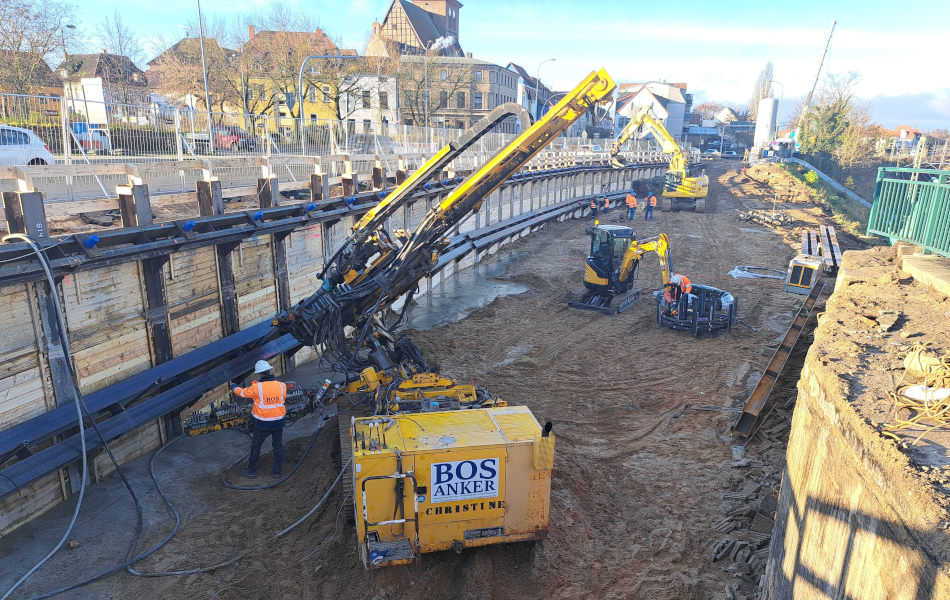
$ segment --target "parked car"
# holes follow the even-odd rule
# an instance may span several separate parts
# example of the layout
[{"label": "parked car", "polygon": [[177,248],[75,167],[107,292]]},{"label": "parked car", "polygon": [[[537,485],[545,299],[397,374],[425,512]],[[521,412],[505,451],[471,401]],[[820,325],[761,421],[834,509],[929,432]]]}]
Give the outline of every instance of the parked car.
[{"label": "parked car", "polygon": [[725,159],[738,159],[740,158],[738,154],[734,151],[726,151],[722,153],[722,158]]},{"label": "parked car", "polygon": [[48,145],[34,133],[27,129],[0,125],[0,165],[12,166],[27,165],[52,165],[55,161]]},{"label": "parked car", "polygon": [[341,146],[341,151],[346,154],[392,155],[397,153],[394,148],[392,139],[386,136],[382,136],[371,134],[355,134],[348,136],[345,145]]},{"label": "parked car", "polygon": [[[233,126],[219,126],[212,126],[214,148],[216,151],[227,149],[233,151],[254,151],[257,147],[257,139],[245,132],[241,127]],[[186,139],[194,146],[196,151],[208,152],[210,150],[208,133],[204,132],[186,134]]]},{"label": "parked car", "polygon": [[719,156],[720,154],[718,150],[712,149],[708,149],[703,152],[703,156]]}]

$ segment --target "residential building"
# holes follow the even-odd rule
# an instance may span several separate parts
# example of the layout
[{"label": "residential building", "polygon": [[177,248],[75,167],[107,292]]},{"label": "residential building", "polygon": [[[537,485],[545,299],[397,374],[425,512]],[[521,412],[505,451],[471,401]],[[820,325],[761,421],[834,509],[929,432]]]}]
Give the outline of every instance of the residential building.
[{"label": "residential building", "polygon": [[[489,62],[468,57],[428,57],[411,55],[402,57],[399,83],[400,89],[399,98],[402,123],[408,125],[423,125],[425,121],[427,94],[429,98],[428,113],[430,125],[464,129],[468,128],[502,103],[517,101],[517,75],[505,68]],[[519,129],[518,121],[512,117],[495,127],[497,132],[516,133]],[[424,76],[428,70],[428,84]]]},{"label": "residential building", "polygon": [[109,54],[103,49],[99,54],[71,54],[56,70],[62,79],[68,107],[71,112],[81,114],[91,123],[108,124],[109,119],[130,117],[129,110],[119,105],[147,107],[152,103],[146,75],[126,56]]},{"label": "residential building", "polygon": [[[246,79],[245,94],[249,113],[292,118],[301,115],[308,119],[336,119],[348,112],[338,113],[337,104],[345,101],[346,94],[357,89],[356,79],[362,71],[362,60],[354,49],[339,49],[321,28],[313,32],[256,31],[254,25],[249,25],[249,40],[244,45],[239,56]],[[303,99],[296,98],[300,67],[306,56],[317,55],[333,58],[312,59],[305,64]],[[326,68],[321,68],[321,61]]]},{"label": "residential building", "polygon": [[[398,78],[387,76],[364,75],[357,78],[356,85],[340,101],[347,104],[341,108],[341,114],[348,115],[346,119],[360,123],[387,123],[394,124],[399,122],[398,109]],[[308,98],[308,101],[315,101],[315,98]]]},{"label": "residential building", "polygon": [[535,77],[532,77],[524,68],[514,63],[509,63],[507,69],[515,73],[518,77],[517,84],[517,88],[516,101],[531,113],[534,119],[539,119],[546,113],[548,105],[547,101],[552,92]]},{"label": "residential building", "polygon": [[42,57],[26,52],[0,50],[0,93],[26,94],[59,97],[63,89],[63,83],[53,72]]},{"label": "residential building", "polygon": [[[371,34],[394,44],[398,53],[405,55],[424,55],[428,49],[442,56],[462,57],[464,54],[459,43],[459,11],[463,4],[455,0],[393,0],[382,22],[373,22]],[[441,39],[442,43],[435,43]]]},{"label": "residential building", "polygon": [[662,82],[620,84],[621,95],[618,99],[618,130],[624,126],[645,105],[651,106],[655,115],[674,138],[678,140],[682,140],[685,133],[684,127],[689,127],[685,117],[692,104],[692,94],[685,94],[686,84],[682,83],[670,84]]}]

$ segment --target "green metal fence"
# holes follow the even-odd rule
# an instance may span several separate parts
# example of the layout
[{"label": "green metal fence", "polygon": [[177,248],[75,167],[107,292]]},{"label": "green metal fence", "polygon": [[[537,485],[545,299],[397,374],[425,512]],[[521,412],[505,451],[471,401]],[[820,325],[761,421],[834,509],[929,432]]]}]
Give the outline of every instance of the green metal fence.
[{"label": "green metal fence", "polygon": [[934,253],[950,257],[950,171],[895,168],[879,168],[874,196],[868,224],[868,235],[878,235],[890,238],[892,242],[898,240],[908,242],[921,247],[925,253]]}]

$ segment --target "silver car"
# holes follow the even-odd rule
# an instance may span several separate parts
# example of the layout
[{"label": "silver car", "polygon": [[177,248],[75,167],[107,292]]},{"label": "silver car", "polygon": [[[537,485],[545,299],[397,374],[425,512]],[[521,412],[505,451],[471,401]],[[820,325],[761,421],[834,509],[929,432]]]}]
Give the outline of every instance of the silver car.
[{"label": "silver car", "polygon": [[45,165],[54,164],[55,160],[48,146],[32,131],[22,128],[0,125],[0,165],[11,166],[34,165]]}]

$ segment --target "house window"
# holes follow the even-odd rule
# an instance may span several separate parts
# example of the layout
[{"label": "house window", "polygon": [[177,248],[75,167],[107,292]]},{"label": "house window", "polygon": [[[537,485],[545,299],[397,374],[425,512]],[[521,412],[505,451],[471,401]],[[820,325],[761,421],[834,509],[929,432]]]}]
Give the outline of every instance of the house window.
[{"label": "house window", "polygon": [[447,108],[448,102],[448,91],[440,91],[439,102],[439,108]]},{"label": "house window", "polygon": [[487,104],[486,108],[490,110],[490,109],[494,108],[495,104],[495,94],[491,92],[489,92],[487,96]]},{"label": "house window", "polygon": [[371,108],[371,100],[370,91],[364,90],[361,95],[363,97],[361,98],[362,104],[362,108],[366,109]]},{"label": "house window", "polygon": [[263,84],[259,85],[258,94],[259,99],[264,100],[266,100],[266,86]]},{"label": "house window", "polygon": [[307,98],[309,102],[313,103],[317,101],[317,89],[313,86],[308,86],[308,98]]},{"label": "house window", "polygon": [[406,91],[405,96],[405,102],[406,104],[411,106],[413,103],[413,95],[411,91]]},{"label": "house window", "polygon": [[384,91],[379,91],[379,103],[381,109],[389,109],[388,97],[388,93]]},{"label": "house window", "polygon": [[465,92],[458,92],[457,95],[457,108],[461,108],[459,109],[465,108]]},{"label": "house window", "polygon": [[406,118],[408,119],[404,119],[404,124],[408,126],[413,126],[414,123],[412,119],[410,118]]},{"label": "house window", "polygon": [[254,89],[250,87],[247,91],[247,100],[249,101],[253,101],[254,99]]},{"label": "house window", "polygon": [[496,80],[496,73],[493,71],[489,71],[489,82],[495,82]]},{"label": "house window", "polygon": [[322,87],[322,101],[325,103],[331,103],[330,88],[327,84]]},{"label": "house window", "polygon": [[447,79],[447,74],[448,76],[447,70],[442,70],[441,73],[441,79],[442,81],[446,81]]},{"label": "house window", "polygon": [[479,70],[475,72],[475,76],[476,82],[482,82],[482,72],[483,71]]},{"label": "house window", "polygon": [[477,110],[482,108],[482,93],[474,93],[473,96],[473,106],[472,108]]}]

